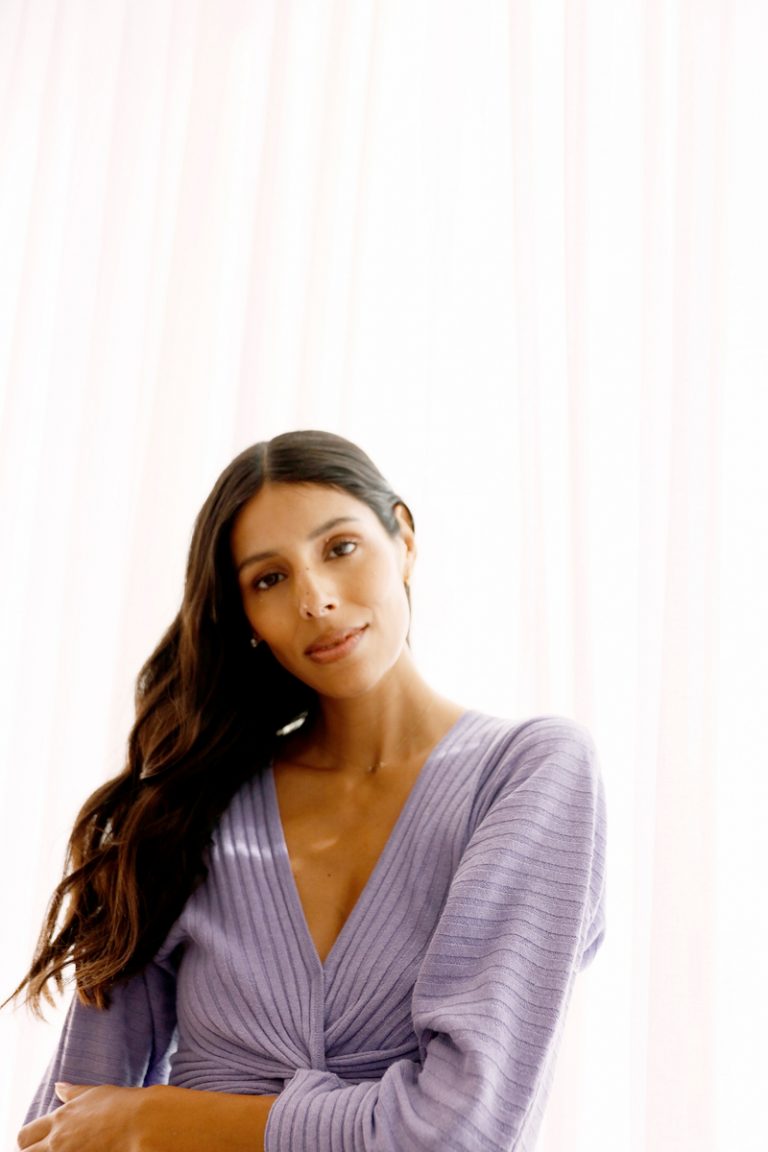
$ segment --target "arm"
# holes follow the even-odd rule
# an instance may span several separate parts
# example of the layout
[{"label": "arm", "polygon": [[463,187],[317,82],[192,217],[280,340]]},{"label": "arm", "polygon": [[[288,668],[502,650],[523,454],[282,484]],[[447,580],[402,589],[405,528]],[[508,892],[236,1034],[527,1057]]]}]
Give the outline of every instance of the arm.
[{"label": "arm", "polygon": [[53,1059],[32,1103],[19,1139],[19,1147],[45,1151],[52,1147],[73,1148],[80,1152],[102,1152],[106,1146],[116,1152],[122,1148],[196,1152],[219,1152],[223,1145],[231,1152],[262,1152],[264,1131],[273,1097],[234,1095],[167,1087],[170,1055],[173,1049],[176,1026],[174,970],[167,964],[152,963],[138,976],[113,991],[110,1007],[105,1011],[83,1005],[77,998],[73,1000]]},{"label": "arm", "polygon": [[537,1129],[575,976],[593,957],[603,937],[605,806],[603,787],[591,738],[581,726],[552,718],[526,726],[507,751],[509,773],[472,835],[453,880],[446,903],[414,988],[413,1017],[422,1059],[396,1061],[379,1081],[347,1086],[332,1073],[300,1069],[273,1106],[266,1129],[265,1152],[475,1152],[507,1152],[524,1148]]},{"label": "arm", "polygon": [[59,1085],[58,1090],[65,1103],[58,1109],[27,1124],[19,1135],[18,1148],[44,1152],[113,1152],[179,1152],[222,1152],[263,1152],[265,1125],[274,1097],[237,1095],[164,1086],[137,1089],[111,1086],[83,1087]]},{"label": "arm", "polygon": [[175,974],[170,964],[151,963],[142,973],[114,990],[109,1010],[102,1010],[82,1004],[76,996],[72,1002],[53,1058],[26,1115],[25,1124],[50,1112],[61,1104],[55,1092],[55,1082],[64,1082],[83,1085],[149,1086],[167,1081],[170,1057],[174,1044],[176,1023],[175,1002]]}]

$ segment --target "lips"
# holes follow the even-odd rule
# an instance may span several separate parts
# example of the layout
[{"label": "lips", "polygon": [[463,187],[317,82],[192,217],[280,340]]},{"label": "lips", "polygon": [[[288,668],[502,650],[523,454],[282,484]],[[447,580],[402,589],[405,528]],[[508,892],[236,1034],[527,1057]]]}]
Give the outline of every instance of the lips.
[{"label": "lips", "polygon": [[355,628],[342,629],[326,633],[320,637],[305,649],[305,654],[310,655],[334,650],[350,638],[362,632],[366,626]]}]

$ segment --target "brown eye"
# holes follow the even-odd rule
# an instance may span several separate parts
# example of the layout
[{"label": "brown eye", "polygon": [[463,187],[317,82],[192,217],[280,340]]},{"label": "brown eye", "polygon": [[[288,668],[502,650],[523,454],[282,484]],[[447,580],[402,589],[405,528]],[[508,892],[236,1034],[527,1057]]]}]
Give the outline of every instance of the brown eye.
[{"label": "brown eye", "polygon": [[275,586],[280,581],[284,579],[282,573],[267,573],[260,577],[251,584],[255,591],[265,591]]},{"label": "brown eye", "polygon": [[357,549],[357,542],[349,540],[344,540],[334,545],[330,550],[331,554],[343,555],[349,555]]}]

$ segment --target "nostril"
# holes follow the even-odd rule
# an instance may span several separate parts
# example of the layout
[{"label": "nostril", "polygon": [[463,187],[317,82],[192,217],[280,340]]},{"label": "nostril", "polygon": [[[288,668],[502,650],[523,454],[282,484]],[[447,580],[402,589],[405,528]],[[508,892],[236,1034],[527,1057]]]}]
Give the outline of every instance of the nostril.
[{"label": "nostril", "polygon": [[325,604],[314,604],[305,602],[301,606],[301,612],[308,617],[314,617],[322,615],[335,609],[335,605],[332,601]]}]

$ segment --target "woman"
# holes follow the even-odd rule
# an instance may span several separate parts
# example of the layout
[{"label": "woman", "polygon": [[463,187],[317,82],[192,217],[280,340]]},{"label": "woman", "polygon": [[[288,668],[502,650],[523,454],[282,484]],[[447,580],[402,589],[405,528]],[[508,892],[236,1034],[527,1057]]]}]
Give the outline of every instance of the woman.
[{"label": "woman", "polygon": [[[21,987],[34,1007],[72,963],[78,987],[55,1055],[19,1135],[19,1147],[38,1152],[178,1152],[336,1152],[531,1148],[537,1133],[573,979],[594,955],[603,937],[605,804],[594,746],[584,727],[553,715],[515,723],[464,709],[432,690],[416,669],[409,646],[409,583],[416,554],[412,515],[364,453],[340,436],[305,430],[246,449],[222,473],[195,522],[181,611],[140,673],[126,769],[87,800],[71,836],[69,873],[57,889],[32,967]],[[471,621],[450,621],[458,637]]]}]

